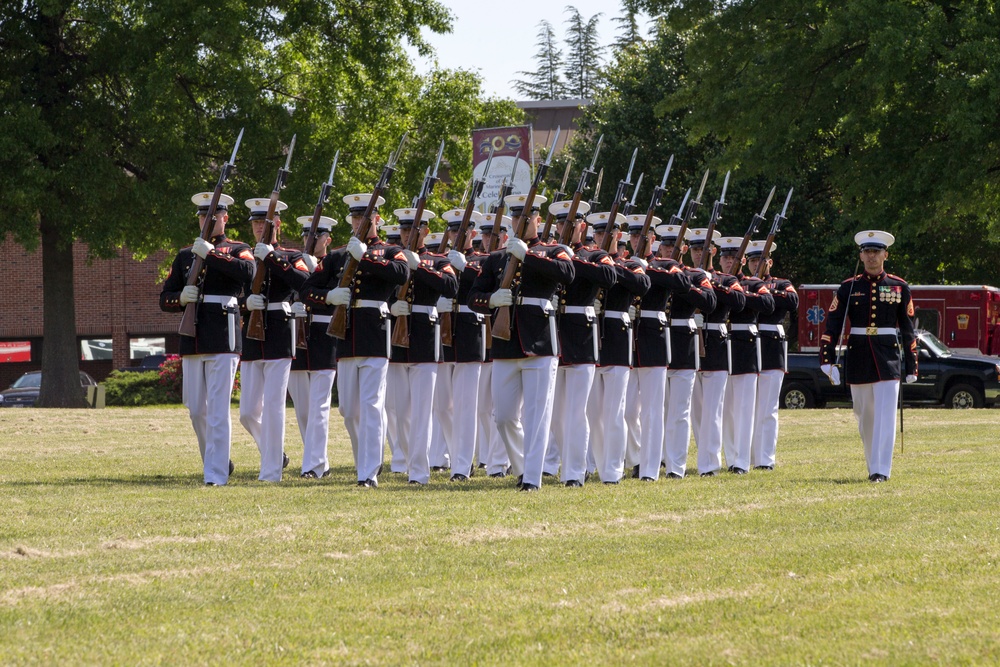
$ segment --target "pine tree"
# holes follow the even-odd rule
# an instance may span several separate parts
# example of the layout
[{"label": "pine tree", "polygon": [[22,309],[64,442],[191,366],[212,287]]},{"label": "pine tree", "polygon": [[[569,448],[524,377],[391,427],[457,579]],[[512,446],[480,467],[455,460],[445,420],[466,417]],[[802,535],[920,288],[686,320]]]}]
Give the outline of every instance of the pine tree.
[{"label": "pine tree", "polygon": [[527,78],[513,81],[515,91],[531,99],[558,99],[565,96],[565,84],[562,79],[563,58],[562,52],[557,46],[554,30],[550,22],[543,20],[539,23],[538,42],[538,50],[535,55],[538,66],[537,71],[521,71],[517,73]]},{"label": "pine tree", "polygon": [[570,16],[566,23],[568,27],[566,39],[568,54],[564,71],[567,80],[568,94],[576,98],[587,99],[592,96],[600,81],[601,57],[605,48],[599,43],[598,22],[601,13],[596,14],[585,21],[579,10],[572,6],[567,6],[565,10]]},{"label": "pine tree", "polygon": [[615,39],[614,48],[616,51],[628,48],[643,40],[638,24],[637,17],[640,11],[639,4],[639,0],[622,0],[621,5],[623,14],[612,19],[618,26],[618,33]]}]

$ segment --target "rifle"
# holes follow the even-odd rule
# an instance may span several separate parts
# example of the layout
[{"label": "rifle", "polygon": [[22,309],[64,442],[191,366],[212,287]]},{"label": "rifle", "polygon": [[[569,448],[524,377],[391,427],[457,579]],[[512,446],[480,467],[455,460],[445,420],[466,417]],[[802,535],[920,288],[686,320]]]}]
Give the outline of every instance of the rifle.
[{"label": "rifle", "polygon": [[[455,235],[455,249],[459,252],[464,253],[468,237],[468,232],[476,200],[479,196],[485,184],[494,153],[495,148],[491,147],[481,179],[474,179],[467,188],[463,201],[465,208],[460,225]],[[442,345],[451,347],[453,340],[453,331],[452,310],[439,314],[441,333]],[[450,244],[450,236],[446,233],[438,250],[438,254],[444,254],[448,252]],[[470,193],[471,197],[465,199]]]},{"label": "rifle", "polygon": [[[285,186],[290,164],[296,141],[296,135],[293,135],[286,158],[285,167],[279,168],[275,185],[271,194],[265,218],[265,225],[261,239],[266,243],[274,243],[275,230],[273,220],[281,191]],[[251,311],[248,326],[247,337],[254,340],[265,341],[264,320],[265,311]],[[255,272],[251,290],[251,294],[260,294],[266,277],[269,271],[265,264],[264,260],[257,259]]]},{"label": "rifle", "polygon": [[654,218],[655,210],[659,204],[662,197],[665,192],[665,186],[672,167],[674,156],[670,155],[663,177],[659,186],[655,187],[652,196],[638,241],[634,250],[637,257],[643,258],[648,234]]},{"label": "rifle", "polygon": [[[414,252],[419,248],[420,227],[422,226],[422,216],[424,212],[427,198],[431,193],[438,179],[438,170],[442,157],[445,143],[442,139],[432,174],[428,169],[415,205],[415,218],[408,237],[407,249]],[[392,345],[409,348],[409,337],[408,316],[396,317],[392,333]],[[410,276],[397,292],[397,300],[406,302],[412,279],[412,272]]]},{"label": "rifle", "polygon": [[[330,173],[326,182],[322,183],[320,194],[311,221],[304,246],[304,252],[309,255],[314,255],[318,234],[318,228],[322,215],[324,205],[328,199],[332,188],[333,178],[339,157],[339,149],[335,154]],[[307,314],[305,318],[299,318],[296,323],[297,329],[297,348],[308,349],[307,339],[313,315]]]},{"label": "rifle", "polygon": [[599,194],[601,189],[604,171],[602,167],[598,174],[597,182],[596,182],[592,198],[589,202],[591,211],[596,211],[599,204]]},{"label": "rifle", "polygon": [[[569,208],[567,212],[566,222],[560,235],[559,243],[563,245],[568,245],[571,239],[577,213],[589,176],[595,174],[594,170],[596,163],[603,141],[603,133],[597,142],[590,166],[582,171],[579,181]],[[595,193],[595,198],[600,186],[600,181],[599,179]],[[603,177],[603,169],[601,174]]]},{"label": "rifle", "polygon": [[[224,185],[229,179],[242,138],[245,129],[241,128],[229,160],[222,165],[218,181],[214,190],[199,238],[210,239],[215,225],[215,218],[217,207],[221,198]],[[197,302],[190,302],[185,307],[178,330],[178,334],[192,337],[196,336],[197,310]],[[192,264],[186,278],[186,286],[194,285],[200,281],[204,259],[194,254]]]},{"label": "rifle", "polygon": [[560,188],[555,193],[550,203],[542,233],[540,235],[543,241],[547,241],[550,237],[551,233],[551,229],[555,219],[555,214],[552,208],[552,203],[559,201],[564,196],[571,165],[573,161],[571,157],[567,162]]},{"label": "rifle", "polygon": [[612,239],[616,236],[612,232],[617,223],[617,216],[621,203],[625,198],[627,187],[631,185],[631,177],[638,151],[637,147],[633,153],[628,172],[624,180],[619,182],[610,212],[608,214],[608,223],[607,232],[604,237],[600,248],[606,252],[610,252],[610,246]]},{"label": "rifle", "polygon": [[[374,210],[381,195],[388,187],[399,157],[405,145],[408,135],[407,131],[403,136],[397,149],[391,154],[373,191],[370,199],[363,215],[363,219],[355,235],[363,241],[368,239],[372,224]],[[335,308],[326,334],[343,340],[346,336],[348,310],[349,305],[339,305]],[[359,265],[358,261],[348,254],[341,276],[338,282],[338,287],[347,287],[353,282]]]},{"label": "rifle", "polygon": [[721,218],[722,210],[725,204],[725,197],[731,172],[727,172],[724,183],[720,199],[715,202],[706,233],[705,245],[700,268],[707,271],[710,264],[711,256],[711,245],[714,232],[718,222]]},{"label": "rifle", "polygon": [[780,230],[781,225],[786,219],[785,215],[794,189],[790,188],[781,212],[775,215],[770,231],[765,240],[760,260],[757,269],[754,273],[754,277],[759,278],[763,277],[764,268],[769,258],[769,254],[776,235]]},{"label": "rifle", "polygon": [[636,206],[636,201],[638,193],[641,187],[642,181],[644,177],[644,173],[641,172],[633,192],[632,200],[628,201],[622,211],[625,216],[630,215]]},{"label": "rifle", "polygon": [[771,190],[763,207],[760,213],[754,215],[749,227],[742,241],[734,260],[734,269],[738,271],[743,259],[751,237],[756,234],[760,223],[765,219],[764,216],[771,202],[776,190],[776,186]]},{"label": "rifle", "polygon": [[[704,175],[697,195],[695,199],[688,201],[688,206],[680,223],[680,227],[673,249],[672,247],[670,258],[679,262],[682,247],[684,243],[684,238],[689,225],[701,203],[701,197],[702,197],[709,173],[707,169]],[[671,223],[675,222],[672,217]],[[677,216],[680,217],[680,210]],[[682,203],[682,209],[684,208]]]},{"label": "rifle", "polygon": [[[533,204],[538,187],[544,177],[552,159],[561,128],[558,126],[545,161],[537,169],[533,182],[527,194],[524,206],[513,224],[515,237],[521,240],[524,234],[527,221],[530,217]],[[505,306],[498,309],[497,315],[492,327],[492,335],[503,340],[510,340],[511,334],[511,313],[510,306]],[[519,260],[513,256],[508,256],[501,282],[500,289],[509,289],[520,264]]]}]

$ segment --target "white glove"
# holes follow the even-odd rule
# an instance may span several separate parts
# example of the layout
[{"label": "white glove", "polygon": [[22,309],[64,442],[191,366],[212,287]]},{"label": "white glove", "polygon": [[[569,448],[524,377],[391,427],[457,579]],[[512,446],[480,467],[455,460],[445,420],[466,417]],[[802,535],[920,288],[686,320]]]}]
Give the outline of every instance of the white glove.
[{"label": "white glove", "polygon": [[179,300],[181,304],[185,306],[190,303],[196,302],[198,300],[200,292],[199,287],[195,285],[188,285],[183,288],[180,294]]},{"label": "white glove", "polygon": [[521,239],[514,237],[508,241],[506,248],[507,253],[513,256],[523,262],[527,252],[527,244]]},{"label": "white glove", "polygon": [[303,252],[302,258],[307,268],[310,273],[314,272],[318,265],[318,259],[312,255]]},{"label": "white glove", "polygon": [[258,294],[252,294],[247,297],[246,304],[249,311],[258,311],[265,310],[267,306],[265,296]]},{"label": "white glove", "polygon": [[908,384],[913,383],[917,381],[917,375],[913,374],[906,376],[905,381]]},{"label": "white glove", "polygon": [[407,264],[410,270],[413,271],[417,269],[420,264],[420,259],[416,252],[410,250],[404,249],[403,254],[406,259]]},{"label": "white glove", "polygon": [[202,238],[197,238],[192,246],[192,253],[205,260],[208,253],[214,250],[215,246]]},{"label": "white glove", "polygon": [[628,313],[630,320],[634,320],[636,318],[637,312],[635,306],[629,306],[628,311]]},{"label": "white glove", "polygon": [[443,297],[440,297],[436,304],[436,308],[440,313],[445,312],[452,312],[454,309],[454,300]]},{"label": "white glove", "polygon": [[409,303],[405,301],[395,301],[390,308],[390,313],[394,316],[398,317],[405,316],[409,316],[411,313],[411,308]]},{"label": "white glove", "polygon": [[367,245],[361,241],[356,237],[351,237],[347,245],[347,251],[356,261],[360,261],[367,250]]},{"label": "white glove", "polygon": [[254,257],[259,260],[264,261],[268,255],[274,251],[274,249],[272,245],[264,243],[257,243],[254,250]]},{"label": "white glove", "polygon": [[593,303],[593,307],[596,315],[600,315],[602,312],[602,305],[600,300],[599,299],[595,299]]},{"label": "white glove", "polygon": [[509,306],[513,304],[513,297],[510,289],[497,289],[490,297],[488,306],[491,308],[496,308],[504,306]]},{"label": "white glove", "polygon": [[461,272],[466,268],[467,262],[465,255],[457,250],[451,250],[447,256],[448,260],[456,271]]},{"label": "white glove", "polygon": [[643,269],[644,270],[648,269],[648,263],[646,260],[639,258],[634,258],[634,259]]},{"label": "white glove", "polygon": [[300,301],[296,301],[291,304],[291,311],[294,317],[303,317],[307,315],[307,309],[304,303]]},{"label": "white glove", "polygon": [[326,296],[326,304],[334,306],[340,306],[349,304],[351,299],[351,290],[347,287],[338,287],[329,291]]},{"label": "white glove", "polygon": [[560,246],[569,257],[571,259],[575,257],[575,253],[570,246],[561,244]]},{"label": "white glove", "polygon": [[704,328],[704,316],[701,312],[693,314],[693,318],[697,327],[700,328]]},{"label": "white glove", "polygon": [[831,364],[823,364],[821,367],[822,372],[827,375],[834,386],[839,386],[840,382],[840,378],[839,369],[835,366]]}]

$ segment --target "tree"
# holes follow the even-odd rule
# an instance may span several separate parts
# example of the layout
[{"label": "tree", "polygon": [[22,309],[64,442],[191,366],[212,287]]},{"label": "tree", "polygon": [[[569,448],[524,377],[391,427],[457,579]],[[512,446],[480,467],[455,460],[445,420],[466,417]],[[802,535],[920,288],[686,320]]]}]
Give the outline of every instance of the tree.
[{"label": "tree", "polygon": [[543,20],[539,23],[538,42],[538,50],[534,56],[539,68],[535,72],[523,71],[517,73],[527,78],[513,81],[516,91],[530,99],[540,100],[545,99],[561,99],[565,94],[565,84],[562,79],[563,59],[561,50],[557,48],[555,35],[552,25],[547,20]]},{"label": "tree", "polygon": [[578,99],[591,99],[601,80],[600,72],[601,60],[604,50],[599,40],[598,25],[601,13],[596,14],[585,21],[580,13],[575,7],[567,6],[564,12],[570,15],[566,22],[567,26],[566,42],[568,53],[564,70],[567,83],[567,93]]},{"label": "tree", "polygon": [[616,51],[629,48],[642,41],[643,38],[638,23],[638,16],[640,12],[640,4],[639,0],[622,0],[621,5],[623,14],[612,19],[619,27],[613,46]]},{"label": "tree", "polygon": [[751,173],[795,183],[809,209],[807,218],[798,208],[793,226],[804,225],[810,266],[802,266],[804,276],[829,280],[843,277],[854,264],[853,232],[871,226],[896,232],[898,240],[890,253],[891,268],[914,282],[982,282],[1000,263],[1000,191],[999,187],[1000,100],[1000,20],[991,3],[959,0],[948,2],[864,0],[848,3],[823,0],[806,4],[789,0],[718,0],[693,3],[676,0],[648,0],[642,4],[651,12],[665,11],[672,26],[690,37],[686,56],[690,74],[681,88],[664,97],[669,109],[689,111],[684,123],[695,140],[712,136],[725,147],[725,161]]},{"label": "tree", "polygon": [[140,255],[161,247],[189,244],[197,233],[189,202],[190,193],[214,183],[213,171],[227,157],[240,126],[247,128],[232,191],[268,193],[285,145],[296,130],[300,134],[287,199],[311,201],[337,146],[345,149],[337,186],[369,186],[379,165],[409,123],[399,100],[418,81],[403,49],[404,40],[429,53],[421,28],[439,33],[449,30],[450,15],[437,1],[389,0],[376,5],[342,0],[302,0],[296,3],[256,0],[214,9],[194,0],[35,1],[21,0],[0,5],[0,179],[0,205],[5,213],[0,229],[30,250],[41,244],[45,307],[40,406],[82,406],[75,327],[72,242],[85,240],[93,256],[109,256],[123,246]]}]

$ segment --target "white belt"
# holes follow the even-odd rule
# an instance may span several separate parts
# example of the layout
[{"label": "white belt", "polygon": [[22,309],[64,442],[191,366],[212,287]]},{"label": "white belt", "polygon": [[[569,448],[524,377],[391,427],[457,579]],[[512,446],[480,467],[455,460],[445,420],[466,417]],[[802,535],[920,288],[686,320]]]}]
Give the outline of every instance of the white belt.
[{"label": "white belt", "polygon": [[866,335],[870,336],[879,335],[887,335],[896,336],[898,331],[894,328],[880,327],[850,327],[850,335]]},{"label": "white belt", "polygon": [[529,305],[538,307],[547,313],[554,309],[550,300],[549,299],[528,297],[519,297],[516,301],[516,305]]},{"label": "white belt", "polygon": [[758,330],[756,324],[746,324],[739,323],[735,324],[730,324],[731,331],[745,331],[749,332],[754,335],[756,335]]},{"label": "white belt", "polygon": [[[459,305],[458,308],[458,314],[471,314],[476,316],[477,322],[484,323],[484,316],[480,313],[473,310],[469,307],[465,305]],[[483,357],[485,360],[485,352]]]},{"label": "white belt", "polygon": [[758,326],[759,330],[764,331],[774,332],[778,333],[779,337],[783,338],[785,334],[783,326],[779,324],[759,324]]},{"label": "white belt", "polygon": [[317,315],[311,315],[311,321],[314,323],[329,323],[332,319],[333,315]]},{"label": "white belt", "polygon": [[697,328],[696,321],[692,318],[682,320],[675,320],[671,322],[670,327],[685,327],[693,331]]},{"label": "white belt", "polygon": [[657,319],[661,323],[665,324],[667,321],[666,314],[661,311],[641,311],[638,317],[645,319]]},{"label": "white belt", "polygon": [[419,313],[427,315],[433,322],[438,318],[438,312],[435,305],[411,305],[411,313]]},{"label": "white belt", "polygon": [[564,306],[563,309],[564,314],[581,314],[592,318],[596,316],[595,311],[593,306]]},{"label": "white belt", "polygon": [[224,308],[231,308],[237,306],[237,298],[233,296],[207,294],[202,297],[202,303],[210,303],[219,304]]},{"label": "white belt", "polygon": [[352,308],[374,308],[388,313],[388,308],[387,303],[383,301],[363,299],[357,299],[353,301]]},{"label": "white belt", "polygon": [[628,311],[612,311],[608,310],[603,312],[605,318],[609,318],[608,317],[621,319],[621,321],[627,325],[629,325],[631,321]]},{"label": "white belt", "polygon": [[704,328],[709,331],[718,331],[722,336],[726,336],[728,332],[725,323],[705,323]]},{"label": "white belt", "polygon": [[282,301],[283,302],[269,303],[268,302],[266,310],[269,311],[283,311],[290,314],[290,303]]}]

